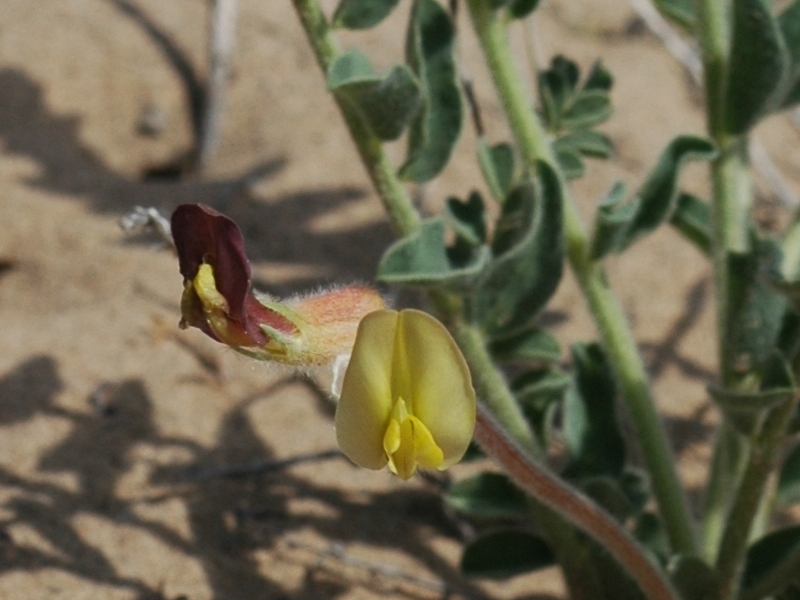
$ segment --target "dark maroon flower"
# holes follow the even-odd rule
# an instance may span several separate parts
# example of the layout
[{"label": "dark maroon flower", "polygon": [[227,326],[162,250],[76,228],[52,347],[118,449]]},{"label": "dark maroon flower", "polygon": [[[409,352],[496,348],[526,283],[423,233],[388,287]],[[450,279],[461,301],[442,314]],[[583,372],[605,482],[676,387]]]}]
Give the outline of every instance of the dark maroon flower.
[{"label": "dark maroon flower", "polygon": [[[199,328],[213,338],[226,344],[240,346],[263,346],[269,339],[260,326],[265,325],[287,334],[295,333],[296,327],[290,320],[260,303],[251,292],[251,270],[244,248],[244,241],[240,230],[234,221],[210,207],[202,204],[186,204],[178,207],[172,215],[171,228],[178,254],[180,271],[184,278],[185,288],[182,304],[182,327],[193,326]],[[213,325],[208,313],[220,307],[209,306],[198,294],[195,284],[202,265],[208,265],[212,268],[214,286],[225,301],[224,312],[225,328]]]},{"label": "dark maroon flower", "polygon": [[232,220],[206,205],[181,205],[174,211],[171,222],[172,232],[178,253],[180,271],[184,279],[184,291],[181,301],[182,327],[197,327],[214,339],[254,358],[305,366],[327,364],[351,352],[359,321],[368,313],[385,307],[377,291],[367,287],[345,287],[283,301],[251,290],[251,269],[245,253],[242,233]]}]

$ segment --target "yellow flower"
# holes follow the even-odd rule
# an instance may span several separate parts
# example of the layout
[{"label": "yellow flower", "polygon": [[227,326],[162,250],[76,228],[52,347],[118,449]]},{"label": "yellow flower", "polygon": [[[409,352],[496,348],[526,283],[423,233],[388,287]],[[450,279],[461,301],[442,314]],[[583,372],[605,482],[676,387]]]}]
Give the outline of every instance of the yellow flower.
[{"label": "yellow flower", "polygon": [[350,362],[345,374],[335,418],[337,439],[341,449],[353,462],[365,468],[380,469],[387,465],[393,473],[406,480],[420,468],[444,470],[460,460],[471,440],[475,422],[475,396],[468,367],[458,347],[443,325],[426,313],[410,309],[401,311],[379,310],[364,317],[359,326]]}]

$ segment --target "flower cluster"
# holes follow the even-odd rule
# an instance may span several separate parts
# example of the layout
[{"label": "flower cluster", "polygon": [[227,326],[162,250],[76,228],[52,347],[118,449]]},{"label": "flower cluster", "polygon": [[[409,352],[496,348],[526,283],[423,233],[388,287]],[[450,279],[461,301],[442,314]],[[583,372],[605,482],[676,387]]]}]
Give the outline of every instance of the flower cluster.
[{"label": "flower cluster", "polygon": [[299,366],[320,366],[350,356],[335,417],[337,439],[341,449],[355,464],[372,469],[387,467],[402,479],[409,479],[418,468],[445,469],[461,459],[470,442],[475,422],[475,397],[468,368],[461,353],[445,327],[431,316],[418,310],[387,311],[379,294],[369,287],[347,287],[284,301],[254,291],[251,286],[251,271],[240,230],[231,219],[204,205],[182,205],[173,213],[171,225],[184,281],[181,327],[197,327],[215,340],[251,357]]}]

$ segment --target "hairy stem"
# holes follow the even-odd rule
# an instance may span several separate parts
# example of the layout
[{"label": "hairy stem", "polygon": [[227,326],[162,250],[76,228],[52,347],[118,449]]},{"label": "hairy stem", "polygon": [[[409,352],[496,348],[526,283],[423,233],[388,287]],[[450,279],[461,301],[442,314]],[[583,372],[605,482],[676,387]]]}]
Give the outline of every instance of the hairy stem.
[{"label": "hairy stem", "polygon": [[[695,543],[690,514],[675,467],[675,462],[651,394],[642,359],[618,302],[609,287],[603,269],[590,258],[588,237],[562,176],[564,192],[565,231],[569,261],[576,275],[604,344],[610,356],[615,373],[632,416],[672,547],[677,552],[694,553]],[[497,91],[517,142],[527,162],[532,165],[537,159],[547,161],[560,173],[549,140],[530,104],[514,66],[505,24],[484,0],[468,0],[471,16]]]},{"label": "hairy stem", "polygon": [[543,504],[559,512],[577,527],[591,536],[607,550],[628,572],[649,600],[678,600],[677,596],[661,571],[647,557],[646,553],[625,529],[618,524],[610,515],[545,468],[528,458],[525,451],[504,434],[503,430],[488,414],[483,407],[479,407],[475,435],[476,439],[489,455],[493,457],[514,480],[522,488]]},{"label": "hairy stem", "polygon": [[746,445],[733,425],[724,420],[716,434],[708,486],[705,499],[705,511],[702,535],[702,554],[707,562],[714,563],[719,549],[719,545],[725,525],[728,507],[730,503],[731,490],[735,489],[746,460]]},{"label": "hairy stem", "polygon": [[[396,170],[384,150],[381,140],[371,132],[358,116],[334,95],[335,100],[356,146],[364,166],[383,204],[391,223],[397,234],[406,235],[419,226],[420,218],[405,187],[396,174]],[[331,34],[328,22],[317,0],[292,0],[320,68],[326,76],[330,66],[337,54],[337,49]]]},{"label": "hairy stem", "polygon": [[752,525],[760,505],[766,484],[775,467],[782,442],[798,401],[798,394],[794,394],[781,405],[773,409],[767,417],[758,436],[753,443],[747,465],[734,501],[721,542],[717,565],[720,582],[720,599],[725,600],[734,600],[738,595],[742,572]]},{"label": "hairy stem", "polygon": [[[718,147],[719,155],[711,164],[713,191],[712,207],[713,223],[712,255],[716,295],[718,350],[721,384],[728,389],[740,389],[744,384],[736,370],[735,358],[729,350],[728,325],[730,318],[730,275],[727,258],[731,252],[746,252],[748,248],[748,212],[753,200],[746,157],[746,139],[728,134],[726,125],[725,104],[729,63],[730,41],[729,3],[718,0],[696,0],[697,24],[696,35],[702,51],[706,100],[707,131]],[[717,554],[729,505],[730,491],[742,470],[747,454],[746,444],[731,425],[723,424],[717,436],[706,498],[703,534],[705,557],[710,560]]]},{"label": "hairy stem", "polygon": [[483,335],[477,328],[466,323],[461,319],[455,319],[450,325],[455,339],[464,354],[473,375],[473,381],[478,397],[482,399],[492,413],[503,425],[510,436],[531,456],[539,461],[544,460],[544,451],[532,433],[504,378],[498,371],[486,347]]}]

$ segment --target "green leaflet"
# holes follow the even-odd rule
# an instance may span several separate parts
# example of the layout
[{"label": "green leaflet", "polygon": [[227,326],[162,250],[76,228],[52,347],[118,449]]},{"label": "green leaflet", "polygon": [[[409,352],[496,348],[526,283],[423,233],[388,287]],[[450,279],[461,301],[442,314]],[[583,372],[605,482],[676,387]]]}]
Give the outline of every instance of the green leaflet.
[{"label": "green leaflet", "polygon": [[800,102],[800,0],[795,0],[795,2],[785,9],[778,19],[779,26],[785,42],[789,56],[789,72],[785,88],[785,93],[779,108],[785,108]]},{"label": "green leaflet", "polygon": [[492,248],[494,256],[472,300],[473,313],[484,329],[494,337],[508,337],[525,329],[553,294],[561,278],[564,252],[561,190],[557,175],[549,165],[540,161],[537,165],[538,188],[531,182],[522,183],[512,191],[503,207],[503,211],[496,228]]},{"label": "green leaflet", "polygon": [[461,560],[461,572],[468,576],[494,578],[504,578],[548,567],[554,564],[554,556],[548,545],[539,537],[528,532],[516,529],[503,529],[488,532],[480,535],[468,543]]},{"label": "green leaflet", "polygon": [[614,150],[610,139],[602,133],[588,129],[576,129],[566,133],[555,140],[553,147],[560,165],[565,176],[569,179],[577,178],[583,175],[585,169],[582,156],[598,158],[609,158]]},{"label": "green leaflet", "polygon": [[499,9],[507,7],[509,16],[513,19],[521,19],[526,17],[536,9],[540,3],[540,0],[488,0],[493,9]]},{"label": "green leaflet", "polygon": [[523,519],[529,516],[530,512],[526,495],[504,474],[491,472],[484,472],[459,481],[452,486],[444,495],[445,501],[453,508],[471,517],[487,519]]},{"label": "green leaflet", "polygon": [[613,83],[613,77],[599,62],[595,64],[583,85],[579,84],[580,74],[577,64],[561,55],[553,58],[549,69],[539,72],[538,77],[542,116],[549,130],[556,133],[572,129],[584,129],[605,121],[612,113],[609,92]]},{"label": "green leaflet", "polygon": [[449,250],[445,244],[445,224],[442,217],[426,219],[416,231],[392,244],[385,252],[378,267],[378,279],[386,283],[414,286],[439,286],[444,285],[456,288],[469,288],[486,268],[489,261],[490,252],[487,246],[480,246],[475,252],[471,253],[470,260],[462,262],[454,261]]},{"label": "green leaflet", "polygon": [[730,274],[729,313],[726,336],[727,364],[736,365],[737,370],[743,373],[754,370],[760,372],[772,356],[778,340],[787,306],[786,299],[776,290],[772,275],[778,271],[781,255],[777,242],[767,239],[753,239],[751,243],[752,250],[747,253],[728,253],[728,270]]},{"label": "green leaflet", "polygon": [[779,354],[774,353],[764,369],[760,390],[751,393],[743,392],[735,392],[713,385],[708,388],[710,395],[730,421],[743,435],[748,436],[758,429],[767,411],[780,405],[795,392],[795,382],[788,364]]},{"label": "green leaflet", "polygon": [[662,223],[668,219],[675,209],[678,199],[678,180],[681,168],[685,162],[692,160],[707,160],[716,156],[713,144],[704,138],[693,136],[679,136],[672,141],[662,153],[657,164],[635,197],[627,203],[623,202],[625,188],[617,184],[598,209],[592,243],[592,257],[598,259],[610,253],[620,253],[636,241],[654,230]]},{"label": "green leaflet", "polygon": [[557,162],[564,175],[567,179],[574,179],[582,177],[585,172],[585,165],[580,153],[569,149],[558,149],[554,146]]},{"label": "green leaflet", "polygon": [[449,198],[446,205],[445,214],[449,223],[453,228],[460,239],[470,246],[477,246],[482,244],[486,241],[487,229],[483,199],[478,192],[472,192],[465,203],[456,198]]},{"label": "green leaflet", "polygon": [[419,83],[409,68],[403,65],[394,66],[387,74],[382,76],[375,73],[367,57],[358,51],[354,50],[338,56],[330,67],[327,78],[327,88],[349,105],[378,137],[383,140],[393,140],[399,137],[405,128],[419,112],[422,106],[422,97]]},{"label": "green leaflet", "polygon": [[604,90],[584,90],[561,115],[561,126],[568,129],[586,128],[605,122],[612,114],[613,110],[608,92]]},{"label": "green leaflet", "polygon": [[538,6],[541,0],[512,0],[512,1],[509,7],[509,15],[515,19],[521,19],[526,17],[534,11]]},{"label": "green leaflet", "polygon": [[557,410],[561,407],[565,392],[570,383],[569,377],[555,366],[548,368],[537,368],[529,370],[516,377],[512,383],[511,388],[531,428],[535,432],[543,447],[548,448]]},{"label": "green leaflet", "polygon": [[777,488],[776,499],[779,505],[788,506],[800,502],[800,445],[796,445],[785,459],[781,469]]},{"label": "green leaflet", "polygon": [[564,149],[570,149],[586,156],[602,158],[609,158],[613,152],[613,146],[609,138],[605,135],[599,132],[587,129],[576,129],[558,138],[554,143],[555,150]]},{"label": "green leaflet", "polygon": [[560,346],[558,340],[550,333],[537,327],[530,327],[511,337],[493,341],[490,345],[490,350],[493,356],[499,361],[536,362],[552,363],[560,360]]},{"label": "green leaflet", "polygon": [[780,28],[771,10],[769,0],[737,0],[733,5],[733,26],[725,112],[728,130],[735,134],[745,133],[753,127],[760,118],[779,105],[781,98],[777,97],[785,87],[788,75],[790,57]]},{"label": "green leaflet", "polygon": [[670,579],[683,600],[706,600],[717,597],[719,584],[717,576],[713,569],[697,556],[679,555],[672,559],[669,571]]},{"label": "green leaflet", "polygon": [[686,238],[690,241],[705,255],[710,257],[712,240],[711,210],[708,203],[690,194],[681,193],[678,197],[675,209],[670,219],[671,224]]},{"label": "green leaflet", "polygon": [[625,460],[625,444],[617,423],[615,405],[617,390],[609,362],[599,344],[575,344],[572,348],[576,384],[567,392],[563,409],[563,432],[566,448],[570,459],[563,476],[570,478],[581,478],[605,475],[616,479],[622,472]]},{"label": "green leaflet", "polygon": [[[794,526],[771,532],[757,541],[748,549],[745,569],[742,581],[743,595],[759,585],[764,579],[782,575],[787,586],[797,579],[798,564],[800,564],[800,526]],[[768,590],[767,594],[772,594],[780,590]]]},{"label": "green leaflet", "polygon": [[514,393],[520,402],[534,401],[540,396],[544,394],[555,394],[560,395],[566,390],[570,383],[569,377],[557,367],[532,369],[523,373],[515,378],[511,386]]},{"label": "green leaflet", "polygon": [[515,170],[515,162],[513,148],[508,144],[502,143],[490,147],[482,137],[478,141],[477,151],[479,164],[485,180],[493,197],[499,204],[503,204],[511,189],[513,182]]},{"label": "green leaflet", "polygon": [[334,13],[331,26],[352,29],[368,29],[380,23],[398,4],[399,0],[341,0]]},{"label": "green leaflet", "polygon": [[409,137],[407,160],[400,170],[400,174],[403,178],[420,183],[431,180],[441,172],[449,160],[461,130],[463,107],[454,56],[455,34],[449,15],[435,0],[415,0],[411,14],[406,45],[406,59],[421,83],[425,106],[412,122]]}]

